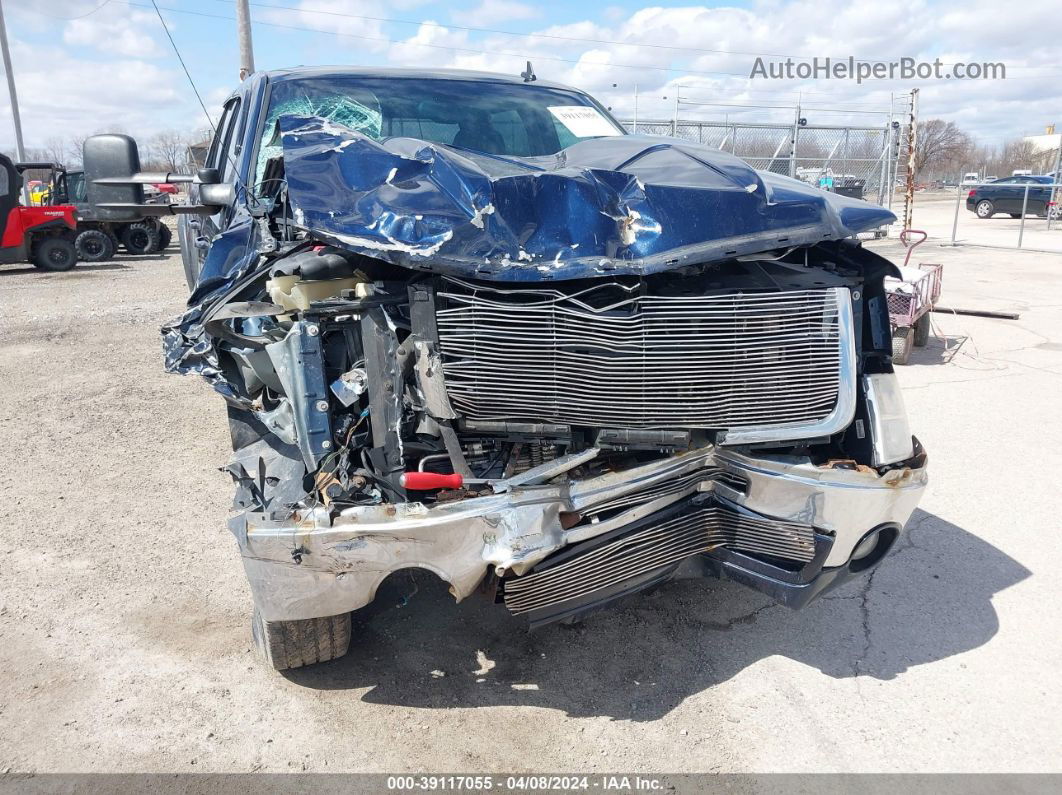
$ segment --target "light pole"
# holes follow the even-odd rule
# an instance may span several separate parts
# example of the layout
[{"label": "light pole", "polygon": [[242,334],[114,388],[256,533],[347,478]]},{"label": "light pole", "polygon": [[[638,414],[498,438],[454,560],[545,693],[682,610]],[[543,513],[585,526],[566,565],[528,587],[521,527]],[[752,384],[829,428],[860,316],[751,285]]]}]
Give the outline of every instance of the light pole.
[{"label": "light pole", "polygon": [[[25,161],[25,155],[18,100],[4,18],[2,0],[0,0],[0,49],[7,81],[15,136],[16,156],[19,161]],[[28,206],[30,202],[28,187],[23,183],[23,201]]]},{"label": "light pole", "polygon": [[[636,82],[633,87],[634,89],[634,99],[633,122],[633,126],[632,133],[636,134],[638,125],[638,106],[639,92],[638,85]],[[619,89],[619,83],[612,83],[612,89]]]},{"label": "light pole", "polygon": [[676,85],[675,96],[675,103],[673,127],[673,136],[677,137],[679,117],[680,94],[682,86],[680,85]]},{"label": "light pole", "polygon": [[[680,94],[681,90],[684,86],[680,85],[676,85],[675,90],[675,106],[672,124],[672,137],[677,137],[679,114]],[[663,95],[662,97],[663,101],[668,99],[668,95]]]}]

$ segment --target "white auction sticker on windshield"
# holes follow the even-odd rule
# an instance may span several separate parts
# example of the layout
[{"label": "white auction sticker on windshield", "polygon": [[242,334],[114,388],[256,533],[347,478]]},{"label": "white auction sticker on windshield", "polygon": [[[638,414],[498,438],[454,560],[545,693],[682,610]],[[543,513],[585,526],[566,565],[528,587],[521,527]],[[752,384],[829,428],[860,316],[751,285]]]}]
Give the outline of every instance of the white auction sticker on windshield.
[{"label": "white auction sticker on windshield", "polygon": [[586,137],[608,136],[617,135],[618,131],[611,122],[596,109],[589,106],[551,106],[547,109],[574,135],[581,138]]}]

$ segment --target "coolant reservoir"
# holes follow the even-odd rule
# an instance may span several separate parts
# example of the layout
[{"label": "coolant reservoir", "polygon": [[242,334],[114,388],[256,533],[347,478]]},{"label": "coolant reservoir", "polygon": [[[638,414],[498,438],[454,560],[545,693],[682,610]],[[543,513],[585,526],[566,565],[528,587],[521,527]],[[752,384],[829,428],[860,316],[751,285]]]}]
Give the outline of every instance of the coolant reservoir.
[{"label": "coolant reservoir", "polygon": [[303,280],[300,276],[290,275],[275,276],[266,282],[266,288],[273,302],[289,311],[304,311],[309,309],[311,302],[338,296],[343,290],[353,290],[358,298],[365,298],[372,293],[371,284],[360,272],[351,277],[327,280]]}]

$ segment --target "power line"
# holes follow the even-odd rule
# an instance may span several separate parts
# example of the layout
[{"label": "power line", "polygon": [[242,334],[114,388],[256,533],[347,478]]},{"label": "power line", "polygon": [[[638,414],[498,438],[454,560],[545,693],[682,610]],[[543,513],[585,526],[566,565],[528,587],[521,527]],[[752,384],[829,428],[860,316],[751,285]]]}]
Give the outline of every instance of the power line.
[{"label": "power line", "polygon": [[[436,27],[440,29],[503,35],[521,38],[537,38],[569,42],[645,48],[697,53],[784,58],[802,61],[812,61],[816,56],[705,48],[569,36],[533,32],[523,33],[491,28],[438,23],[430,20],[419,21],[287,6],[255,2],[248,5],[266,9],[381,22],[393,24]],[[515,53],[397,40],[386,37],[374,37],[255,20],[254,24],[292,30],[397,44],[479,54],[526,58],[527,53]],[[706,76],[728,76],[749,79],[749,74],[614,63],[588,62],[551,56],[535,55],[536,59],[570,63],[643,69]],[[37,9],[31,9],[42,16],[71,21],[87,17],[107,6],[111,0],[104,0],[99,6],[79,16],[64,17],[48,14]],[[163,6],[166,11],[217,19],[232,20],[236,18]],[[852,58],[857,63],[890,63],[897,60],[886,58]],[[1021,77],[1013,77],[1009,79],[1050,79],[1053,74]],[[1011,67],[1011,69],[1049,69],[1050,67]],[[128,5],[143,8],[152,7],[130,1]],[[215,0],[232,5],[236,0]],[[955,66],[943,62],[941,66]]]},{"label": "power line", "polygon": [[[836,92],[815,91],[789,88],[785,89],[765,89],[743,87],[737,90],[744,94],[761,94],[796,97],[799,98],[807,96],[825,96],[832,97],[836,96]],[[910,93],[903,93],[890,92],[895,99],[910,97]],[[621,88],[625,89],[631,87],[621,83],[614,83],[612,87],[617,89]],[[878,89],[871,89],[871,93],[878,91],[888,91],[884,88]]]},{"label": "power line", "polygon": [[155,0],[151,0],[151,5],[154,9],[177,57],[181,65],[195,95],[204,113],[213,132],[216,134],[217,130],[202,98],[193,80],[182,56],[163,17]]},{"label": "power line", "polygon": [[[533,32],[525,33],[491,28],[445,24],[429,20],[422,21],[365,15],[319,9],[303,8],[250,1],[251,6],[274,10],[362,20],[404,25],[436,27],[440,29],[493,34],[524,38],[540,38],[559,41],[657,49],[712,54],[753,56],[810,61],[818,56],[750,51],[730,50],[602,39]],[[887,64],[898,61],[898,58],[852,58],[855,63]],[[1051,67],[1012,67],[1020,69],[1038,69]],[[215,0],[232,5],[236,0]],[[950,67],[956,64],[942,62],[941,65]]]},{"label": "power line", "polygon": [[36,8],[28,9],[43,16],[55,19],[67,21],[74,21],[85,18],[99,11],[110,3],[112,0],[102,0],[104,1],[88,12],[74,16],[65,16],[49,14]]},{"label": "power line", "polygon": [[[191,87],[206,117],[214,136],[217,136],[218,131],[194,82],[165,20],[162,15],[156,0],[151,0],[151,6],[155,11],[175,53],[185,73]],[[229,165],[231,165],[234,182],[238,189],[242,181],[235,161],[231,153],[225,151],[224,155]]]},{"label": "power line", "polygon": [[[254,20],[255,25],[302,32],[329,35],[360,40],[382,42],[397,45],[418,47],[491,56],[509,57],[524,60],[531,56],[535,60],[544,60],[588,66],[610,67],[709,77],[738,77],[746,80],[750,79],[748,74],[718,71],[694,70],[678,67],[668,67],[610,62],[589,61],[538,54],[518,53],[393,39],[388,37],[363,35],[329,30]],[[163,6],[162,10],[174,13],[236,22],[235,17]],[[149,9],[153,6],[130,1],[129,6]],[[1054,79],[1048,75],[1022,78],[1015,77],[1007,79]],[[613,43],[601,39],[599,43]],[[621,42],[615,42],[621,46],[628,46]],[[342,15],[358,18],[357,15]],[[528,34],[510,34],[524,36]]]},{"label": "power line", "polygon": [[[635,42],[626,42],[615,40],[568,36],[533,32],[526,33],[490,28],[449,24],[444,24],[429,20],[421,21],[345,13],[341,12],[279,5],[256,2],[251,2],[250,5],[266,9],[313,14],[405,25],[437,27],[441,29],[502,35],[524,38],[541,38],[559,41],[639,47],[713,54],[754,55],[773,57],[807,59],[811,56],[793,56],[781,54],[752,52]],[[235,0],[215,0],[230,5]]]},{"label": "power line", "polygon": [[[306,32],[323,34],[369,41],[377,41],[406,46],[424,47],[443,50],[495,56],[511,57],[523,60],[528,58],[528,53],[516,53],[392,39],[387,37],[374,37],[329,30],[297,26],[254,20],[254,25]],[[532,59],[596,66],[658,71],[711,77],[726,76],[748,78],[747,74],[716,71],[692,70],[680,68],[627,64],[612,62],[590,62],[580,59],[572,59],[535,54]],[[161,9],[169,12],[236,22],[234,17],[162,6]],[[150,9],[153,6],[129,1],[130,6]]]},{"label": "power line", "polygon": [[[883,102],[830,102],[829,106],[833,108],[871,108],[879,110],[883,107]],[[793,97],[802,106],[813,107],[815,103],[823,103],[823,100],[811,100],[808,102],[803,101],[808,94],[792,94],[787,96]],[[698,97],[692,97],[688,98],[682,97],[681,104],[696,104],[700,103],[709,104],[713,104],[710,99],[702,99]],[[773,101],[773,99],[763,100],[758,100],[754,96],[750,101]],[[741,94],[755,92],[746,92],[742,90],[737,92]],[[739,97],[732,98],[737,100],[744,99]],[[821,94],[827,96],[833,96],[829,94]]]},{"label": "power line", "polygon": [[[792,110],[795,105],[768,105],[739,103],[695,102],[682,100],[680,104],[690,106],[727,107],[758,108],[765,109],[781,109]],[[820,112],[830,112],[860,114],[890,115],[890,111],[879,110],[875,111],[861,110],[852,110],[836,107],[825,107],[801,103],[800,108]]]},{"label": "power line", "polygon": [[[792,96],[820,95],[823,96],[834,96],[835,92],[806,91],[798,89],[781,89],[777,90],[765,89],[746,89],[750,93],[783,94],[788,94]],[[910,95],[896,93],[894,97],[905,97]]]}]

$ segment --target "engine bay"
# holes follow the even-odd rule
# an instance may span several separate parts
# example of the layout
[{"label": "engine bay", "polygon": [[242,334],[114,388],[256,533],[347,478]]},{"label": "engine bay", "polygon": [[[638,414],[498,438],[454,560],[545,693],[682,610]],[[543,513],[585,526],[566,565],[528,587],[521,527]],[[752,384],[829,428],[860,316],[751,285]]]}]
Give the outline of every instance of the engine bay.
[{"label": "engine bay", "polygon": [[[351,506],[414,501],[430,504],[464,499],[559,478],[589,478],[719,444],[866,463],[865,446],[846,418],[840,432],[813,433],[857,385],[843,370],[846,345],[860,373],[887,367],[887,317],[882,321],[881,280],[888,264],[853,244],[827,243],[642,276],[616,276],[549,284],[504,284],[415,272],[306,237],[264,254],[256,268],[203,307],[193,326],[203,337],[174,368],[189,367],[189,354],[228,400],[235,455],[228,468],[238,484],[237,508],[286,512],[322,505],[336,512]],[[742,433],[751,428],[753,441],[743,443]],[[847,330],[837,318],[851,315]]]}]

